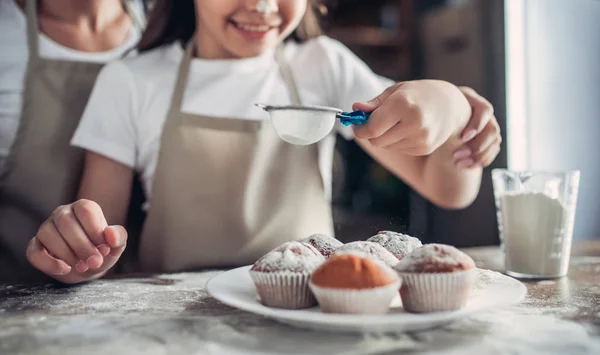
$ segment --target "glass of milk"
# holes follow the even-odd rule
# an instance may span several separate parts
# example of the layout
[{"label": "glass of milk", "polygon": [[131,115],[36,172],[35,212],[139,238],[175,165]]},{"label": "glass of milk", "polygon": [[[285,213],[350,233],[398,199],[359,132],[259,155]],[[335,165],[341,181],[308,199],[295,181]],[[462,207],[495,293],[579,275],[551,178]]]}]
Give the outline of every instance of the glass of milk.
[{"label": "glass of milk", "polygon": [[492,177],[501,245],[505,255],[505,270],[508,275],[519,278],[541,279],[562,277],[567,274],[569,263],[580,175],[580,171],[548,172],[521,172],[495,168],[492,172]]}]

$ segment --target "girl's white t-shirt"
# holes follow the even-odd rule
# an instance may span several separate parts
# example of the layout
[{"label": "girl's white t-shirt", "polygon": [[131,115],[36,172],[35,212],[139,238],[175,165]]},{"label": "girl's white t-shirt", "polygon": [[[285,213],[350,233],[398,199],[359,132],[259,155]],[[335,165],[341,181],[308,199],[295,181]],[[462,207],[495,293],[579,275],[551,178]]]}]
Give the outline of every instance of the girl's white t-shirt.
[{"label": "girl's white t-shirt", "polygon": [[[157,163],[161,134],[170,104],[179,65],[183,55],[183,49],[180,43],[174,43],[142,54],[136,57],[112,62],[101,71],[79,126],[75,133],[72,144],[112,159],[140,172],[147,197],[151,198],[152,182]],[[290,97],[283,80],[273,50],[256,57],[230,60],[216,60],[192,59],[181,111],[186,113],[227,118],[241,118],[251,120],[268,120],[268,114],[255,106],[255,102],[277,105],[291,104]],[[303,104],[331,106],[350,111],[354,102],[370,100],[394,82],[374,74],[370,68],[341,43],[323,36],[301,44],[290,42],[286,43],[284,52],[293,72]],[[319,165],[328,196],[330,195],[335,134],[319,142]],[[351,138],[351,130],[345,128],[337,130],[347,138]]]},{"label": "girl's white t-shirt", "polygon": [[[25,14],[14,0],[0,0],[0,115],[0,161],[8,155],[18,127],[21,114],[22,97],[24,86],[24,80],[29,54],[27,42],[27,22]],[[43,34],[39,34],[39,49],[41,58],[99,63],[104,63],[121,57],[137,44],[141,36],[141,29],[133,26],[126,40],[119,46],[109,51],[89,53],[76,50],[60,45]],[[139,12],[138,15],[143,14],[143,6],[141,0],[132,3],[134,11]]]}]

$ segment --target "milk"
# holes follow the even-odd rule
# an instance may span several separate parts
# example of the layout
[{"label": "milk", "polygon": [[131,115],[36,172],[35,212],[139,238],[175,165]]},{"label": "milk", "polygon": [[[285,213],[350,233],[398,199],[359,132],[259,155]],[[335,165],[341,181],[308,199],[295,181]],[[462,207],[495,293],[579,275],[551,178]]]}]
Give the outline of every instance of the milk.
[{"label": "milk", "polygon": [[557,199],[540,192],[507,192],[497,197],[498,219],[501,239],[505,253],[506,269],[508,273],[518,277],[555,277],[562,276],[567,273],[569,260],[574,221],[574,206],[568,209]]}]

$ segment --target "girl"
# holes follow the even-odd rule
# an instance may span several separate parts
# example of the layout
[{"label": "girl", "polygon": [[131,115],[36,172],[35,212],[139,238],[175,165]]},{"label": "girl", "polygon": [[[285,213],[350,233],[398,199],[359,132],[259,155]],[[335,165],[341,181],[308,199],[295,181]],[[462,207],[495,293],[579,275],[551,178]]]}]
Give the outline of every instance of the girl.
[{"label": "girl", "polygon": [[0,167],[3,171],[0,181],[0,270],[16,269],[15,264],[28,265],[23,253],[27,243],[40,224],[57,205],[73,201],[76,196],[83,158],[83,152],[70,146],[70,140],[83,111],[98,72],[107,61],[121,57],[135,47],[140,39],[144,18],[144,6],[142,0],[39,0],[0,0],[0,47],[3,53],[0,59]]},{"label": "girl", "polygon": [[[308,0],[183,0],[158,2],[141,45],[142,56],[113,63],[102,70],[72,144],[87,150],[79,202],[57,208],[31,241],[26,252],[29,260],[36,268],[64,283],[76,283],[101,277],[118,261],[128,239],[123,224],[134,169],[141,172],[150,205],[147,221],[140,240],[136,266],[146,271],[171,271],[207,267],[223,267],[250,263],[280,243],[318,232],[333,234],[329,193],[334,136],[311,146],[293,146],[279,139],[255,103],[321,105],[365,110],[373,113],[367,124],[342,133],[351,138],[353,134],[367,152],[429,200],[445,208],[466,207],[478,194],[482,168],[493,160],[499,149],[499,129],[485,102],[473,92],[465,94],[451,83],[429,80],[393,84],[381,79],[341,44],[326,37],[314,37],[315,15]],[[468,99],[473,101],[478,110],[471,110]]]}]

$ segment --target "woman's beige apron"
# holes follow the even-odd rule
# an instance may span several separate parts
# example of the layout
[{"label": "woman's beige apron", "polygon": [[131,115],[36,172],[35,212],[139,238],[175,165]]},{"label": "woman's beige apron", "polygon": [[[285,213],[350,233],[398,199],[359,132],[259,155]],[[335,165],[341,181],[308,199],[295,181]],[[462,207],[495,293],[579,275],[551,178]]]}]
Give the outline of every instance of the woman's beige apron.
[{"label": "woman's beige apron", "polygon": [[[83,151],[70,145],[71,139],[84,110],[98,74],[104,64],[47,59],[40,57],[37,11],[37,1],[26,1],[27,32],[29,55],[23,100],[22,113],[18,130],[4,169],[0,177],[0,280],[7,274],[17,279],[25,276],[16,274],[20,271],[29,275],[31,271],[25,257],[25,250],[28,242],[35,234],[39,226],[57,206],[73,202],[76,196],[82,169]],[[132,16],[136,23],[140,16]]]},{"label": "woman's beige apron", "polygon": [[[139,263],[143,271],[172,271],[208,267],[225,267],[252,263],[265,253],[285,242],[306,237],[313,233],[333,233],[333,227],[330,203],[326,197],[319,169],[317,145],[305,146],[291,145],[279,139],[269,122],[185,114],[181,110],[193,48],[190,43],[181,62],[169,111],[163,130],[159,157],[154,178],[150,209],[140,242]],[[293,104],[301,104],[291,71],[279,48],[277,52],[277,60]],[[230,98],[235,101],[235,92]]]}]

